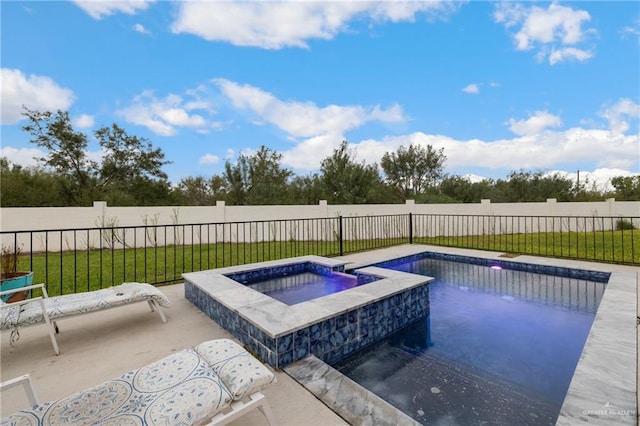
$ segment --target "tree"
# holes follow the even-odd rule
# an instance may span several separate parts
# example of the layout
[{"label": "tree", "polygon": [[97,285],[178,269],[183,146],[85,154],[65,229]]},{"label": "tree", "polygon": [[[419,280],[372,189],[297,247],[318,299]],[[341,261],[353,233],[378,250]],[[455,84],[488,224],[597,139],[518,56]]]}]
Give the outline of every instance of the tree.
[{"label": "tree", "polygon": [[223,177],[219,175],[213,175],[209,181],[209,186],[211,193],[212,201],[214,202],[218,200],[224,201],[227,197],[227,190],[226,183]]},{"label": "tree", "polygon": [[65,185],[62,189],[71,205],[80,205],[93,202],[92,196],[95,192],[97,169],[96,163],[88,159],[86,154],[88,144],[86,135],[73,129],[68,112],[59,110],[55,113],[47,111],[42,112],[28,109],[24,107],[23,114],[29,122],[22,128],[32,136],[31,142],[47,151],[45,156],[37,159],[45,165],[66,178]]},{"label": "tree", "polygon": [[66,199],[66,205],[87,205],[98,199],[104,199],[116,205],[166,204],[170,199],[170,186],[162,167],[170,162],[164,160],[164,154],[161,149],[155,149],[147,139],[129,135],[115,123],[110,127],[102,127],[94,133],[104,155],[101,163],[89,159],[87,155],[88,141],[86,134],[74,131],[68,112],[59,110],[54,113],[47,111],[41,112],[24,108],[23,114],[29,122],[22,129],[32,134],[31,142],[46,150],[46,155],[38,160],[46,167],[65,178],[61,189]]},{"label": "tree", "polygon": [[256,205],[285,204],[289,201],[288,192],[288,180],[293,175],[291,171],[281,166],[282,155],[262,145],[254,155],[241,154],[236,163],[232,165],[228,160],[225,164],[225,171],[223,176],[227,184],[227,199],[230,204],[239,205]]},{"label": "tree", "polygon": [[497,202],[513,202],[544,201],[549,198],[555,198],[559,201],[570,201],[573,196],[573,181],[557,173],[550,175],[546,175],[541,171],[532,172],[530,171],[521,170],[519,171],[512,171],[508,176],[508,181],[498,180],[495,185]]},{"label": "tree", "polygon": [[477,203],[484,199],[491,199],[497,201],[494,197],[496,191],[493,179],[484,179],[478,182],[471,182],[468,178],[455,175],[444,177],[440,183],[438,188],[441,195],[446,197],[447,202]]},{"label": "tree", "polygon": [[34,167],[25,168],[19,165],[11,164],[8,159],[0,156],[0,179],[2,190],[0,193],[0,206],[5,207],[14,207],[65,206],[69,205],[64,197],[63,190],[65,184],[63,176]]},{"label": "tree", "polygon": [[429,188],[433,188],[443,176],[446,158],[443,148],[436,151],[430,144],[425,147],[418,145],[411,145],[407,148],[401,145],[395,153],[385,153],[381,160],[381,166],[386,176],[387,182],[398,191],[401,196],[405,199],[417,196]]},{"label": "tree", "polygon": [[173,194],[177,202],[182,205],[201,206],[215,205],[217,200],[226,200],[226,183],[223,177],[219,175],[214,175],[208,179],[202,176],[190,177],[182,178],[178,184],[173,190]]},{"label": "tree", "polygon": [[614,195],[617,200],[630,201],[640,201],[640,175],[633,176],[618,176],[611,179],[611,184],[615,189]]},{"label": "tree", "polygon": [[179,202],[184,205],[197,206],[201,206],[212,205],[211,189],[208,180],[200,175],[195,177],[188,177],[181,179],[174,191],[177,195]]},{"label": "tree", "polygon": [[252,205],[285,204],[289,202],[288,191],[288,180],[294,174],[289,170],[281,166],[282,155],[262,145],[256,154],[248,159],[249,167],[249,171],[250,187],[248,195],[248,203]]},{"label": "tree", "polygon": [[125,130],[114,123],[111,127],[102,127],[95,131],[95,135],[104,154],[99,171],[99,186],[103,193],[110,194],[114,204],[135,204],[137,200],[141,200],[149,196],[145,192],[145,188],[154,188],[157,196],[166,199],[169,193],[169,185],[166,175],[161,168],[171,162],[163,160],[165,156],[160,148],[154,149],[152,145],[147,139],[128,135]]},{"label": "tree", "polygon": [[455,175],[453,176],[448,176],[441,181],[439,185],[439,192],[452,202],[460,202],[467,203],[474,202],[473,198],[472,185],[470,179]]},{"label": "tree", "polygon": [[289,193],[291,202],[298,204],[318,204],[321,199],[324,199],[322,183],[318,175],[316,174],[312,174],[307,176],[297,176],[292,179],[289,185]]},{"label": "tree", "polygon": [[227,202],[231,205],[245,205],[249,186],[248,168],[246,159],[241,154],[235,164],[231,164],[228,160],[225,163],[225,170],[223,173],[223,177],[227,186]]},{"label": "tree", "polygon": [[383,183],[378,171],[377,165],[367,165],[363,162],[357,162],[354,153],[348,149],[348,141],[343,141],[340,146],[334,150],[333,155],[324,159],[321,164],[321,180],[324,192],[329,202],[335,204],[356,204],[382,202],[377,195]]}]

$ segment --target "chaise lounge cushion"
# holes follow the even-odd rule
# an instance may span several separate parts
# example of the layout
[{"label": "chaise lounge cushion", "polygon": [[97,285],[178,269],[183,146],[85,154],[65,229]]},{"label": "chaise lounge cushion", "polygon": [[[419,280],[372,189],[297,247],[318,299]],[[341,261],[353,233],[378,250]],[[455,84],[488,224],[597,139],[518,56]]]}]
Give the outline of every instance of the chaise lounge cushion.
[{"label": "chaise lounge cushion", "polygon": [[11,415],[0,422],[3,425],[86,425],[98,423],[102,425],[187,425],[200,424],[229,405],[232,397],[211,366],[192,349],[187,349],[171,355],[139,369],[129,372],[118,378],[59,400],[39,405],[30,410],[25,410]]},{"label": "chaise lounge cushion", "polygon": [[228,339],[219,339],[202,343],[195,347],[195,351],[210,364],[230,392],[234,400],[240,400],[250,393],[254,393],[263,389],[276,381],[276,376],[243,348],[236,343]]},{"label": "chaise lounge cushion", "polygon": [[[162,292],[150,284],[131,282],[112,287],[94,291],[44,298],[45,306],[51,320],[55,320],[64,317],[87,313],[146,300],[153,300],[162,307],[170,307],[170,302]],[[8,306],[0,311],[0,329],[7,329],[17,326],[23,326],[44,323],[43,313],[39,303],[26,303],[19,311],[19,306],[13,307]]]}]

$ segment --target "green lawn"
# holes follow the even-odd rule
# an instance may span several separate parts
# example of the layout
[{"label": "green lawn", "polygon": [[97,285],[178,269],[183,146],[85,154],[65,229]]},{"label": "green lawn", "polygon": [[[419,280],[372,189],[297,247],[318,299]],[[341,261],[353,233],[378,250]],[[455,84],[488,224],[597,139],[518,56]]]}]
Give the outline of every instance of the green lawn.
[{"label": "green lawn", "polygon": [[[271,241],[242,244],[203,244],[199,245],[75,251],[42,253],[33,255],[34,283],[46,282],[49,295],[65,294],[93,290],[119,284],[126,281],[137,281],[159,284],[181,280],[181,273],[304,255],[336,256],[341,252],[338,241],[284,242]],[[640,231],[622,231],[586,233],[568,232],[558,233],[493,235],[454,237],[413,238],[415,243],[421,243],[455,247],[480,249],[518,254],[528,254],[640,265]],[[408,238],[400,238],[396,240],[364,240],[343,242],[344,254],[406,243]],[[21,271],[30,269],[30,258],[22,257],[20,267]]]},{"label": "green lawn", "polygon": [[[34,283],[46,283],[49,295],[66,294],[94,290],[130,281],[148,282],[155,284],[173,282],[181,279],[181,273],[305,255],[335,256],[340,254],[340,247],[338,241],[323,241],[301,242],[296,241],[278,242],[268,242],[237,244],[236,243],[187,245],[163,247],[129,248],[113,250],[94,250],[54,252],[34,254],[32,268],[28,257],[22,257],[19,270],[34,270]],[[387,241],[364,240],[343,242],[343,249],[345,253],[378,248],[389,245]],[[407,241],[403,238],[398,244]]]},{"label": "green lawn", "polygon": [[554,257],[571,258],[594,261],[628,264],[640,264],[640,230],[624,230],[626,231],[584,232],[563,232],[531,234],[485,235],[477,236],[414,238],[414,243],[419,243],[497,251],[515,254],[525,254]]}]

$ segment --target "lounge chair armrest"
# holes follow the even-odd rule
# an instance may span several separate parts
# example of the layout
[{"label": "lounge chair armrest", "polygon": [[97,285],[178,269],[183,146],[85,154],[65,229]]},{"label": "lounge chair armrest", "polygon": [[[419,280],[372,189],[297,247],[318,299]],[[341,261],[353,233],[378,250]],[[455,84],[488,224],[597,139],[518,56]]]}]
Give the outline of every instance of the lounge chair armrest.
[{"label": "lounge chair armrest", "polygon": [[44,297],[47,298],[48,296],[45,286],[42,282],[41,284],[37,284],[8,290],[2,291],[0,291],[0,296],[26,291],[34,289],[41,289],[43,292]]},{"label": "lounge chair armrest", "polygon": [[22,385],[32,407],[39,405],[39,403],[31,382],[29,374],[26,374],[0,383],[0,390],[4,391],[11,388]]}]

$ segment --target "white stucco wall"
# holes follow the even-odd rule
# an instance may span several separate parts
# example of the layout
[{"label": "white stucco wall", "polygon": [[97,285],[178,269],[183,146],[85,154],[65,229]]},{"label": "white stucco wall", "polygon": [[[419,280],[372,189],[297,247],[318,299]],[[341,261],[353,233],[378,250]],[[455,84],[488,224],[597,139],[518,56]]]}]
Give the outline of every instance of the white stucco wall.
[{"label": "white stucco wall", "polygon": [[[207,241],[257,241],[301,239],[328,240],[334,238],[337,232],[335,218],[407,214],[425,215],[430,214],[451,216],[444,219],[419,216],[414,219],[414,230],[424,236],[549,231],[562,228],[580,231],[611,229],[615,224],[615,219],[600,219],[604,217],[640,217],[640,202],[619,202],[612,199],[600,202],[561,203],[552,198],[546,202],[524,203],[492,203],[488,200],[472,204],[415,204],[411,199],[404,204],[370,205],[328,205],[325,200],[316,205],[266,206],[226,206],[223,201],[214,206],[109,207],[103,202],[95,202],[92,207],[32,208],[0,208],[0,231],[61,230],[56,232],[36,232],[19,234],[19,241],[26,249],[55,251],[67,250],[72,247],[107,248],[125,241],[129,246],[158,245]],[[371,227],[354,227],[355,221],[345,220],[343,228],[344,239],[406,237],[406,228],[400,218],[393,221],[370,219]],[[227,225],[231,222],[273,221],[283,219],[300,219],[292,223],[249,224]],[[115,234],[108,231],[98,231],[98,227],[139,227],[147,224],[148,229],[119,229]],[[0,239],[2,244],[14,244],[14,234],[4,234]],[[176,225],[190,225],[176,228],[152,227],[152,225]],[[326,221],[309,222],[304,219],[326,218]],[[574,218],[561,221],[554,216],[570,216]],[[93,228],[75,232],[62,230]],[[204,226],[189,226],[193,224],[219,224]],[[531,219],[531,215],[549,217]],[[466,215],[483,216],[471,219]],[[636,219],[636,226],[640,226],[640,219]]]},{"label": "white stucco wall", "polygon": [[492,203],[488,200],[471,204],[415,204],[411,199],[404,204],[368,205],[329,205],[323,201],[316,205],[260,206],[226,206],[223,201],[214,206],[185,206],[175,207],[167,206],[153,207],[109,207],[103,202],[95,202],[93,207],[68,207],[0,208],[0,231],[9,231],[43,229],[94,228],[100,224],[122,226],[138,226],[156,224],[160,225],[229,222],[286,219],[296,219],[346,216],[365,216],[405,214],[409,213],[422,214],[515,216],[601,216],[625,217],[640,216],[640,202],[622,202],[611,199],[600,202],[582,202],[562,203],[551,199],[546,202],[518,203]]}]

